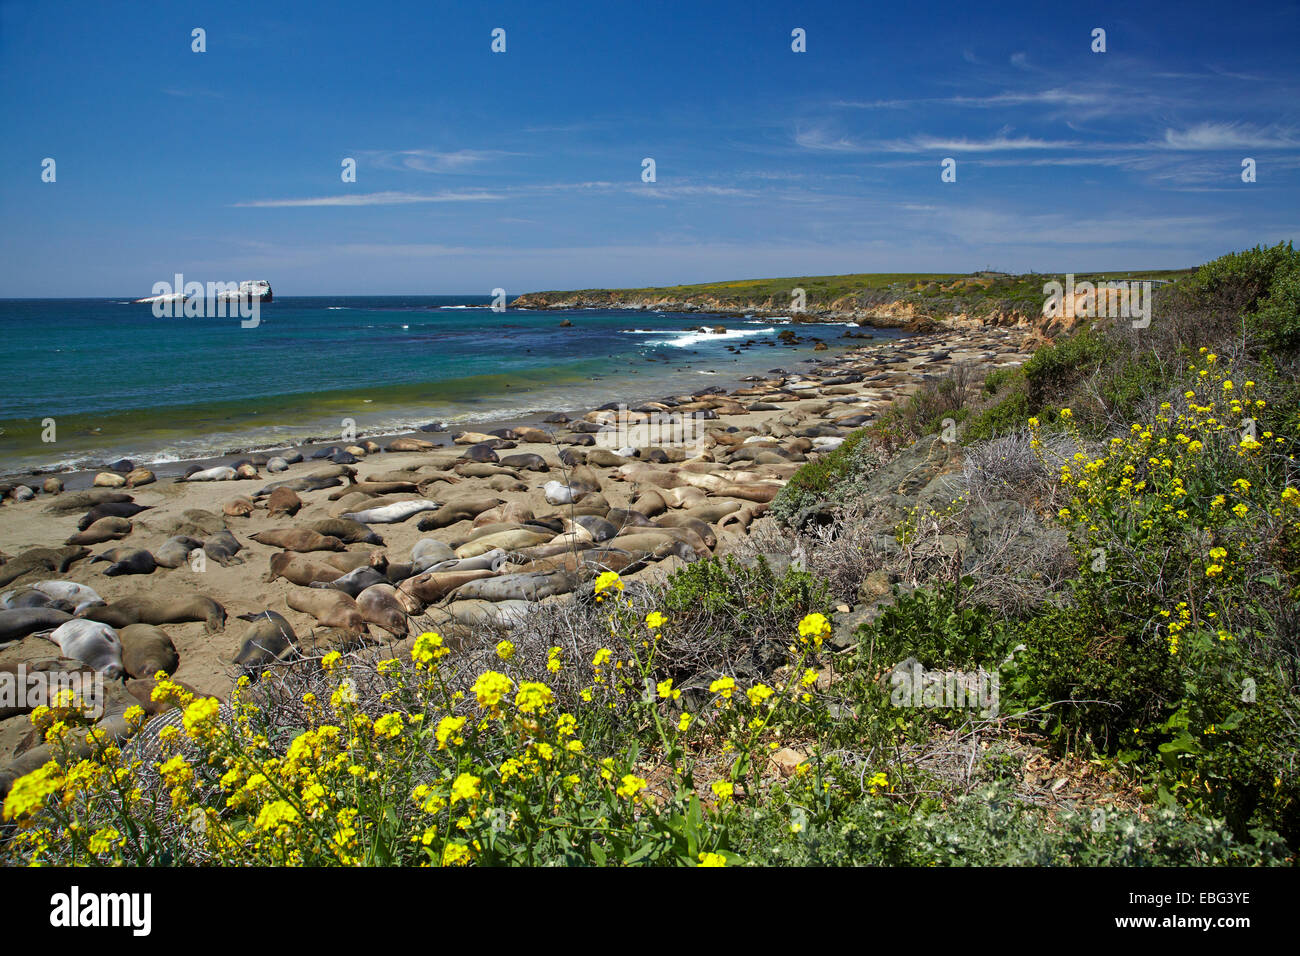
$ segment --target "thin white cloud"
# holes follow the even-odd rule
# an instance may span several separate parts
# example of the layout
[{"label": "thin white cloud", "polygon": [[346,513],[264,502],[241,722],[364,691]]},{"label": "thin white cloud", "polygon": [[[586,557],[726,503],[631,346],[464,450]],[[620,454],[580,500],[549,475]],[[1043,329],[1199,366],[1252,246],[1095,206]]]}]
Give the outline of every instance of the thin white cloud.
[{"label": "thin white cloud", "polygon": [[1013,138],[1002,135],[990,139],[976,140],[966,138],[948,139],[923,136],[901,141],[892,141],[882,144],[882,148],[892,152],[940,151],[947,152],[984,152],[1067,149],[1076,148],[1079,144],[1073,141],[1044,140],[1031,137],[1021,137]]},{"label": "thin white cloud", "polygon": [[1300,147],[1300,140],[1294,130],[1271,127],[1262,129],[1238,123],[1214,123],[1206,122],[1182,130],[1166,129],[1163,139],[1155,144],[1163,148],[1177,150],[1210,150],[1230,148],[1276,149]]},{"label": "thin white cloud", "polygon": [[468,193],[442,193],[430,195],[390,191],[363,194],[345,194],[323,197],[251,200],[234,203],[235,207],[252,208],[335,207],[347,207],[454,202],[492,201],[506,199],[504,195],[480,192]]},{"label": "thin white cloud", "polygon": [[451,151],[443,151],[431,149],[409,149],[405,150],[369,150],[358,153],[381,168],[418,171],[444,174],[466,171],[473,167],[504,157],[523,154],[497,150],[463,149]]}]

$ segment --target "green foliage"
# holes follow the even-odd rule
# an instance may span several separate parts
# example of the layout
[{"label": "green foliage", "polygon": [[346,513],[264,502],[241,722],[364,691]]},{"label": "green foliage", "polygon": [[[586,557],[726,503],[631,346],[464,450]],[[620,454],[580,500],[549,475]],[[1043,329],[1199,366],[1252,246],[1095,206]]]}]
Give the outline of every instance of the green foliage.
[{"label": "green foliage", "polygon": [[1008,635],[994,611],[986,606],[965,604],[961,599],[961,587],[971,585],[968,578],[960,584],[947,586],[935,591],[920,589],[910,594],[899,594],[894,604],[884,609],[876,620],[859,628],[858,652],[860,663],[868,667],[890,666],[913,656],[925,667],[934,669],[983,667],[995,670],[1009,648]]},{"label": "green foliage", "polygon": [[850,434],[840,446],[816,460],[805,463],[794,474],[772,502],[772,514],[786,525],[798,523],[807,510],[827,500],[845,500],[838,487],[842,482],[879,464],[879,460],[864,442],[868,432],[862,428]]},{"label": "green foliage", "polygon": [[718,637],[725,639],[728,635],[746,638],[756,632],[774,631],[787,636],[797,622],[809,613],[828,611],[830,595],[825,582],[804,571],[788,568],[778,575],[761,554],[752,565],[743,565],[732,555],[692,562],[670,576],[663,609],[675,617],[707,616],[721,624]]},{"label": "green foliage", "polygon": [[1148,816],[1101,810],[1088,814],[1068,812],[1053,816],[1017,800],[1007,788],[994,785],[955,799],[946,808],[927,804],[915,810],[885,795],[868,798],[825,820],[814,817],[792,834],[788,815],[766,814],[750,825],[754,831],[736,836],[766,854],[757,860],[769,864],[817,866],[1046,866],[1050,865],[1129,866],[1285,865],[1289,860],[1286,845],[1273,834],[1261,832],[1250,842],[1239,841],[1221,822],[1166,808]]}]

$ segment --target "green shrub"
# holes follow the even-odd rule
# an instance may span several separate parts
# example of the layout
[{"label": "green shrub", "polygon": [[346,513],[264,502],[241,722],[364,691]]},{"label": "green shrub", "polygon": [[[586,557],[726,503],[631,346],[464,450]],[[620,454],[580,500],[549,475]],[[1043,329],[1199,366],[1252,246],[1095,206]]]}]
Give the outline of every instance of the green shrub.
[{"label": "green shrub", "polygon": [[844,496],[838,492],[838,486],[845,480],[879,466],[879,459],[864,441],[869,433],[864,429],[858,429],[850,434],[840,446],[816,460],[805,463],[791,477],[772,502],[771,512],[783,524],[791,525],[800,523],[802,517],[808,510],[828,500],[842,500]]}]

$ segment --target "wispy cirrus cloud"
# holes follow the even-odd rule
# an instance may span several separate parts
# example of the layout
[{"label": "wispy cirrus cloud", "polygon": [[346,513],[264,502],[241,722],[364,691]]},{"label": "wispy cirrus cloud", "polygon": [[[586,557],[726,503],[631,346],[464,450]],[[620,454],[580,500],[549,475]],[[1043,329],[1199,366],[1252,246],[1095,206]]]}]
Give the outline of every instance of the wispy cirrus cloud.
[{"label": "wispy cirrus cloud", "polygon": [[1300,139],[1294,129],[1273,126],[1261,128],[1239,123],[1221,123],[1205,122],[1180,130],[1166,128],[1163,139],[1153,144],[1162,148],[1176,150],[1209,150],[1229,148],[1282,149],[1300,147]]},{"label": "wispy cirrus cloud", "polygon": [[506,199],[502,194],[482,192],[449,192],[434,194],[421,194],[393,191],[362,194],[341,194],[336,196],[253,200],[241,201],[231,205],[241,208],[345,207],[396,205],[427,203],[443,203],[493,201]]},{"label": "wispy cirrus cloud", "polygon": [[381,168],[446,174],[468,171],[473,168],[504,157],[516,156],[525,154],[501,150],[463,149],[448,151],[432,149],[408,149],[404,150],[362,150],[357,154]]}]

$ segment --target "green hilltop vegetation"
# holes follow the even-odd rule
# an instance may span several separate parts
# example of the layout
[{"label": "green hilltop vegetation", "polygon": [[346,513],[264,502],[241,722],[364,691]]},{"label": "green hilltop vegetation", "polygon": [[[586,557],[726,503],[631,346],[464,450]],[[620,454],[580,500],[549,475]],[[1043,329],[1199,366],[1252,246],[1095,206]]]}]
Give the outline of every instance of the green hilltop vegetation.
[{"label": "green hilltop vegetation", "polygon": [[[657,287],[552,291],[529,294],[547,299],[604,298],[614,301],[656,300],[685,301],[715,300],[738,309],[757,306],[769,302],[777,309],[790,301],[792,289],[804,288],[809,310],[826,309],[837,303],[842,307],[868,307],[889,302],[911,303],[923,312],[1000,309],[1004,311],[1037,312],[1043,302],[1043,285],[1052,280],[1064,282],[1065,275],[1033,273],[1015,275],[992,271],[965,274],[937,273],[874,273],[753,279]],[[1150,280],[1169,282],[1189,277],[1195,270],[1146,270],[1103,273],[1075,273],[1075,281]]]}]

